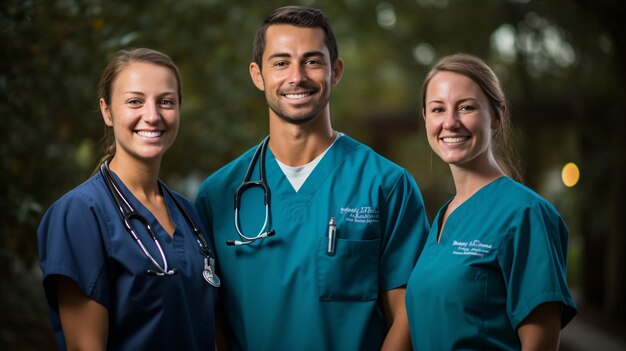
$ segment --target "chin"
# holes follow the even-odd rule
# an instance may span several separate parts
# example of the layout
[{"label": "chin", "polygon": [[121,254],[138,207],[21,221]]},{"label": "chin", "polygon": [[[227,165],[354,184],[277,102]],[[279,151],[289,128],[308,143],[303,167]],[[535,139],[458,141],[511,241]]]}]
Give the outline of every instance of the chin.
[{"label": "chin", "polygon": [[316,115],[305,115],[291,116],[279,115],[279,116],[282,120],[291,124],[302,125],[307,123],[315,119]]}]

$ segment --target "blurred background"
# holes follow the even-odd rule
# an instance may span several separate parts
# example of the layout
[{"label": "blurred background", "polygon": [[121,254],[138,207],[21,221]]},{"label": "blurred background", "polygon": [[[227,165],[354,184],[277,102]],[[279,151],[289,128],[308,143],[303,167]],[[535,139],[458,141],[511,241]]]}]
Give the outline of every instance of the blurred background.
[{"label": "blurred background", "polygon": [[[346,71],[331,100],[333,125],[411,171],[420,186],[431,220],[441,204],[454,193],[448,167],[432,154],[424,136],[420,114],[419,88],[427,68],[442,56],[462,51],[480,56],[494,68],[504,84],[510,103],[526,184],[553,203],[562,214],[571,232],[568,276],[580,313],[563,332],[563,350],[626,349],[626,283],[625,190],[626,5],[620,0],[303,0],[291,3],[322,8],[333,25]],[[169,53],[182,70],[184,100],[179,138],[165,158],[161,178],[172,187],[193,199],[201,180],[256,143],[267,133],[267,110],[263,95],[252,86],[248,73],[253,35],[271,9],[290,3],[282,1],[222,0],[105,1],[101,0],[1,0],[0,19],[0,271],[0,350],[41,350],[54,349],[37,260],[36,229],[44,211],[54,200],[89,177],[103,152],[100,142],[104,129],[97,105],[96,84],[107,61],[116,50],[128,47],[149,47]]]}]

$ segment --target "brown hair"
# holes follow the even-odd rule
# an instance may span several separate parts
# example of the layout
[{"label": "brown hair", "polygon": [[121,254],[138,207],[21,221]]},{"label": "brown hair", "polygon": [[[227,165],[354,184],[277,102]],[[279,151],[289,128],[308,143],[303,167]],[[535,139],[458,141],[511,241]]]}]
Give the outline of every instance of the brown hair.
[{"label": "brown hair", "polygon": [[264,20],[263,24],[256,33],[253,45],[253,60],[261,69],[262,65],[262,57],[266,46],[265,35],[268,27],[272,25],[284,24],[308,28],[322,28],[325,34],[325,43],[329,51],[331,66],[335,64],[338,58],[338,49],[335,36],[328,20],[322,11],[317,9],[299,6],[285,6],[275,10]]},{"label": "brown hair", "polygon": [[[439,72],[453,72],[466,76],[476,83],[487,97],[490,104],[493,115],[500,123],[499,127],[495,132],[493,138],[494,153],[497,161],[507,175],[516,180],[521,182],[523,177],[520,168],[518,155],[513,143],[513,129],[510,119],[509,109],[501,82],[490,67],[481,59],[475,56],[460,53],[441,58],[429,71],[426,76],[422,85],[422,112],[425,112],[426,89],[432,78]],[[505,108],[503,113],[501,108],[503,105]]]},{"label": "brown hair", "polygon": [[[175,76],[177,83],[177,87],[179,104],[182,104],[182,93],[180,75],[179,71],[177,67],[169,56],[161,52],[152,49],[144,48],[134,48],[136,49],[119,50],[113,57],[102,73],[98,86],[98,100],[103,99],[110,108],[112,90],[119,73],[130,64],[134,62],[138,62],[149,63],[169,69]],[[111,127],[105,126],[105,130],[103,140],[105,147],[105,154],[100,160],[98,165],[105,161],[112,159],[116,151],[116,145],[114,136]]]}]

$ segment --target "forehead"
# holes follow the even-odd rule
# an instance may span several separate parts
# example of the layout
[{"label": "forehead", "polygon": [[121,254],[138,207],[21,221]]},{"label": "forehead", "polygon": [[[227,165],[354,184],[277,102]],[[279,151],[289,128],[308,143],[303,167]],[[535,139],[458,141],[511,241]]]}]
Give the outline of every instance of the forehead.
[{"label": "forehead", "polygon": [[328,49],[325,44],[325,34],[322,28],[317,27],[313,28],[305,27],[299,27],[291,25],[280,24],[278,25],[272,25],[268,27],[265,36],[265,50],[263,56],[265,57],[279,53],[284,53],[294,55],[300,53],[317,51],[322,52],[328,56]]},{"label": "forehead", "polygon": [[467,76],[456,72],[443,71],[437,73],[433,76],[428,84],[426,92],[427,100],[448,98],[449,99],[474,98],[477,99],[486,99],[486,96],[478,84]]},{"label": "forehead", "polygon": [[131,62],[120,70],[115,79],[113,87],[122,89],[147,90],[159,89],[160,90],[170,90],[177,91],[177,80],[175,74],[169,68],[151,63],[145,62]]}]

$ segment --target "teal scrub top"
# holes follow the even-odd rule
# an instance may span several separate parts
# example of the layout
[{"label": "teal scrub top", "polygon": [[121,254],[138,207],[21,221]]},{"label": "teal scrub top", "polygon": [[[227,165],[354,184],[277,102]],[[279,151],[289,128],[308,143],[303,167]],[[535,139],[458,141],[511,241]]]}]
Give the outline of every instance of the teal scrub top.
[{"label": "teal scrub top", "polygon": [[516,330],[537,305],[548,302],[562,303],[561,323],[563,328],[576,314],[575,305],[568,287],[565,274],[568,242],[568,232],[564,222],[554,207],[530,189],[506,177],[501,177],[482,188],[449,215],[438,243],[437,236],[447,204],[437,214],[424,249],[409,280],[406,293],[406,304],[414,350],[519,350],[521,346]]},{"label": "teal scrub top", "polygon": [[[427,237],[428,225],[421,195],[413,178],[404,170],[344,134],[336,141],[296,193],[268,148],[265,161],[267,180],[271,194],[271,226],[276,232],[275,236],[260,240],[246,246],[226,246],[226,240],[240,240],[234,225],[234,192],[243,179],[255,149],[249,151],[205,180],[198,193],[196,205],[214,243],[222,285],[220,297],[231,350],[379,350],[388,329],[379,303],[381,293],[405,285]],[[244,193],[241,206],[241,223],[243,234],[255,236],[262,226],[265,214],[261,190],[251,189]],[[336,218],[336,252],[334,256],[327,255],[328,225],[331,217]],[[251,179],[259,179],[259,158]]]}]

